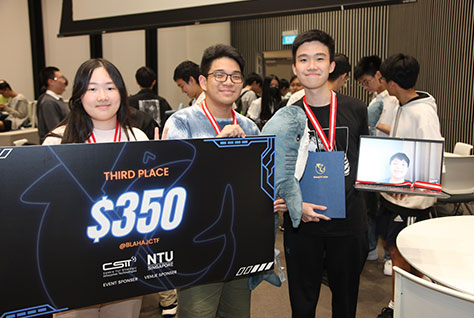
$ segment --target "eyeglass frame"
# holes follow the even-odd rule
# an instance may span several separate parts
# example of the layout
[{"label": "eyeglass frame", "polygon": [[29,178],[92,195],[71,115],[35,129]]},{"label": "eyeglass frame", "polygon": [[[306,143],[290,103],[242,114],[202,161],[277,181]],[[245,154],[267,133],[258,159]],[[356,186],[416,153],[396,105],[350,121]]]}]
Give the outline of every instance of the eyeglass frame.
[{"label": "eyeglass frame", "polygon": [[372,76],[370,80],[358,81],[358,83],[361,87],[365,88],[363,87],[368,87],[370,82],[374,80],[375,79],[377,78],[374,76]]},{"label": "eyeglass frame", "polygon": [[[227,73],[221,70],[217,70],[213,72],[207,74],[207,76],[212,75],[213,75],[216,81],[219,82],[223,83],[226,82],[229,77],[230,77],[231,82],[234,84],[242,84],[244,81],[244,77],[242,73],[240,72],[234,72],[230,74]],[[217,79],[216,74],[216,73],[225,74],[225,79],[222,81]],[[242,79],[238,82],[235,82],[233,78],[231,77],[235,75],[239,75],[241,78]]]},{"label": "eyeglass frame", "polygon": [[57,77],[51,78],[55,81],[57,81],[61,79],[65,81],[66,82],[67,82],[67,78],[64,76],[59,76],[61,77]]}]

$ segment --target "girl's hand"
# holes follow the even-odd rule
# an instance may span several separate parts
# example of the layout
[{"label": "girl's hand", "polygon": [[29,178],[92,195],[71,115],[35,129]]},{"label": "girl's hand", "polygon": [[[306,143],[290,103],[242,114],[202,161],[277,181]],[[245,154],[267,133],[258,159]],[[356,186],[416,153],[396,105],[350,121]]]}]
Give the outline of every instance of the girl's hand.
[{"label": "girl's hand", "polygon": [[162,140],[166,140],[167,139],[168,131],[169,128],[167,127],[164,129],[161,139],[160,139],[159,134],[159,127],[155,127],[154,134],[154,140]]}]

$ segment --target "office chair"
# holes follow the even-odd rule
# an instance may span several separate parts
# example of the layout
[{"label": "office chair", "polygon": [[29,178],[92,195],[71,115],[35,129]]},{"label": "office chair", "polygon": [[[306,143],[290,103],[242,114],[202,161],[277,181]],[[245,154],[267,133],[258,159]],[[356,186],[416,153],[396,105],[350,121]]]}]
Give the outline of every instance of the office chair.
[{"label": "office chair", "polygon": [[457,142],[455,145],[453,153],[455,154],[462,155],[471,155],[471,151],[472,151],[473,147],[472,145],[460,142]]},{"label": "office chair", "polygon": [[472,216],[473,212],[467,203],[474,202],[474,156],[445,156],[444,158],[445,172],[442,177],[442,191],[452,196],[447,199],[438,199],[438,202],[445,203],[455,203],[454,215],[463,214],[459,212],[462,204]]}]

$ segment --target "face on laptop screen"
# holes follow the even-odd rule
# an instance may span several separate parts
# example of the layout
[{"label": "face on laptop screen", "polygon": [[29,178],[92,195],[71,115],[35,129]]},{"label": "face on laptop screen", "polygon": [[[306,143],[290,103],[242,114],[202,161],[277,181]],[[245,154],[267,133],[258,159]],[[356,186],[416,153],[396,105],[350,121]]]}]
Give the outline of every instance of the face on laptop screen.
[{"label": "face on laptop screen", "polygon": [[379,183],[399,184],[407,181],[411,183],[418,181],[440,184],[441,180],[442,155],[443,149],[443,141],[423,140],[414,140],[386,138],[361,137],[357,179],[359,181]]}]

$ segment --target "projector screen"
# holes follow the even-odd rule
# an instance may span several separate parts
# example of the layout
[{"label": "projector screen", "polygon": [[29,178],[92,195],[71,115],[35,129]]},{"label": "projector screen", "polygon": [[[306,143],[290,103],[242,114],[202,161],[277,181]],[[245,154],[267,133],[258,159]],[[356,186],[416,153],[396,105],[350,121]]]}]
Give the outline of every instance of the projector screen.
[{"label": "projector screen", "polygon": [[59,36],[67,36],[82,35],[143,29],[150,29],[174,26],[237,20],[274,16],[282,16],[294,14],[348,8],[408,2],[416,2],[416,0],[298,0],[286,1],[264,0],[175,0],[171,1],[151,0],[63,0],[61,23]]},{"label": "projector screen", "polygon": [[167,1],[145,0],[136,0],[132,1],[128,0],[73,0],[73,19],[74,21],[122,16],[145,13],[191,8],[196,7],[231,3],[235,2],[252,1],[250,0],[202,0],[198,1],[192,0],[179,0]]}]

